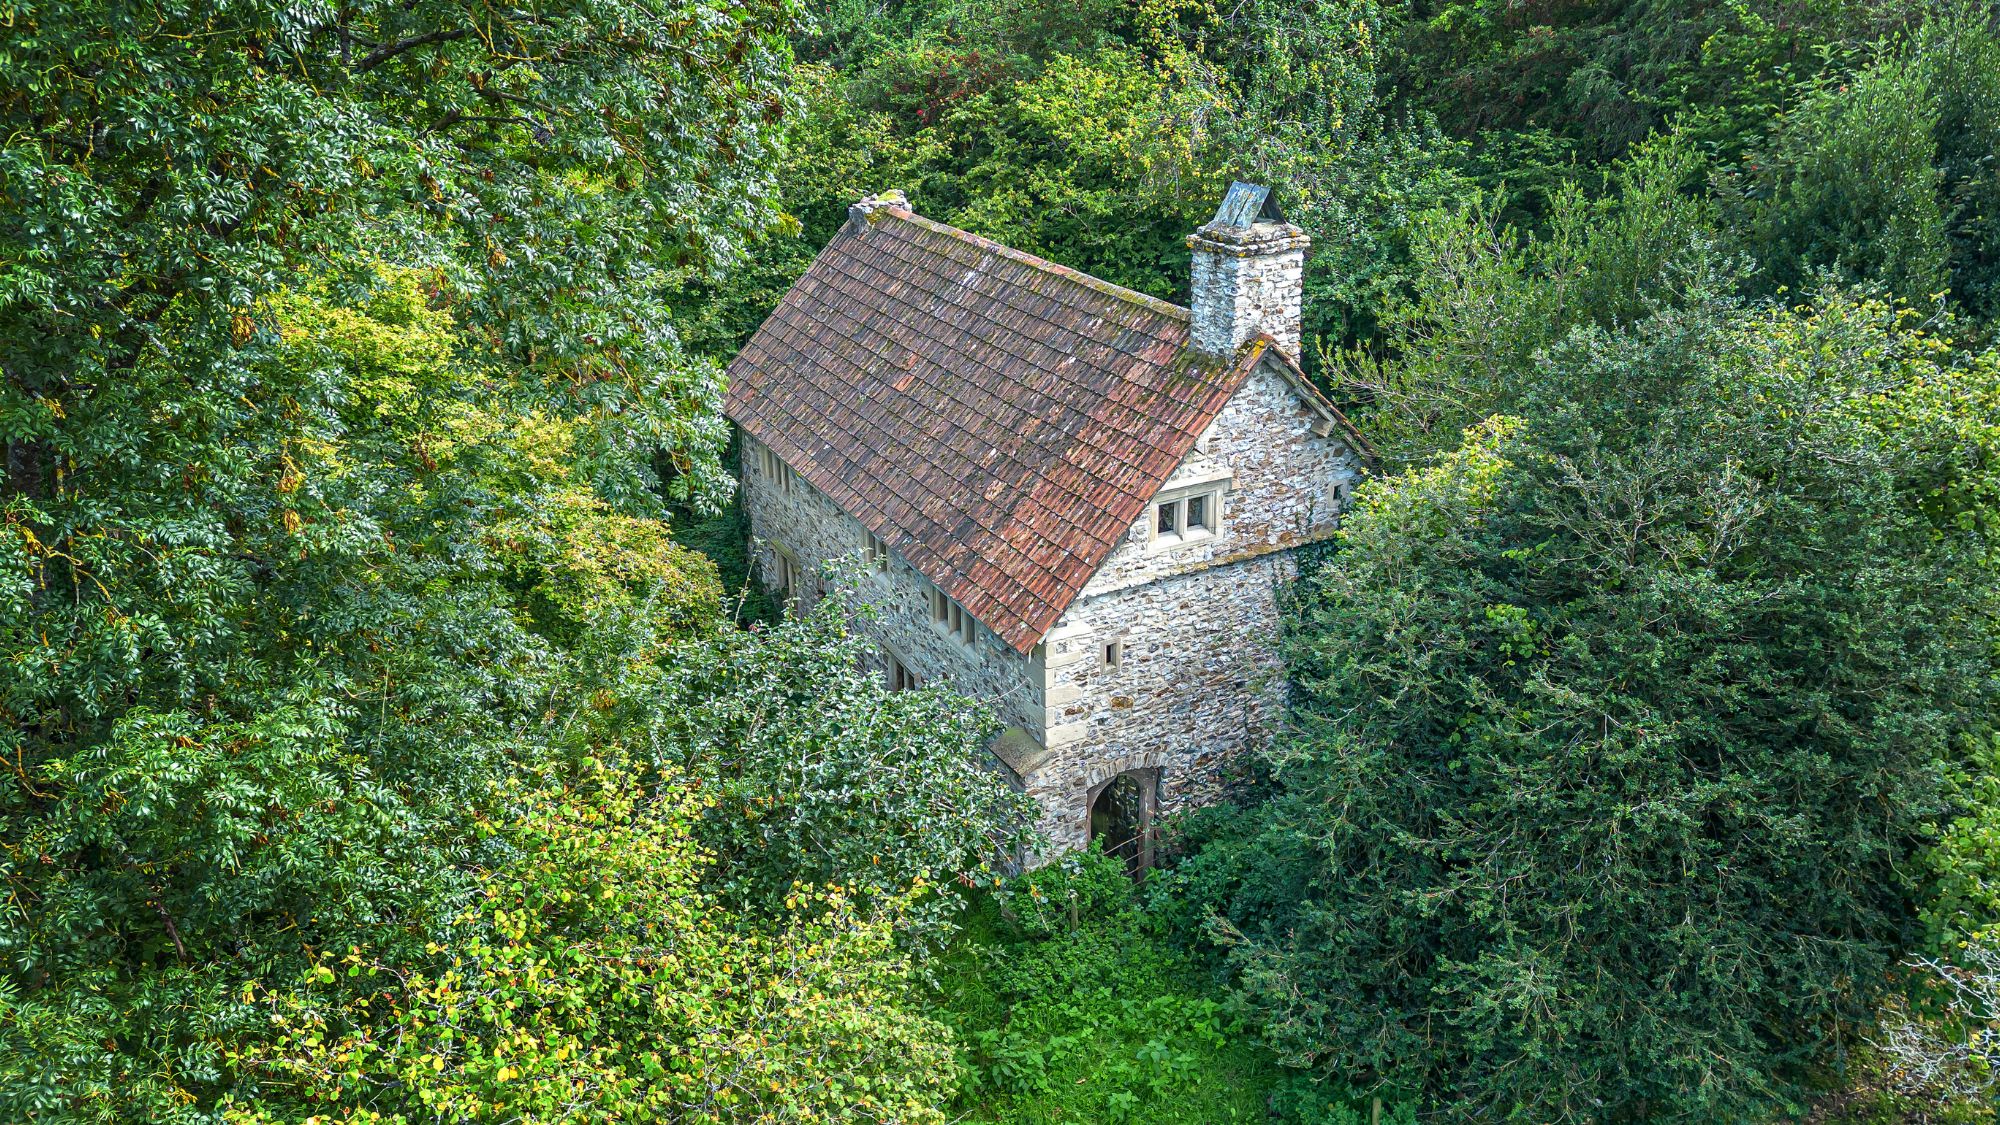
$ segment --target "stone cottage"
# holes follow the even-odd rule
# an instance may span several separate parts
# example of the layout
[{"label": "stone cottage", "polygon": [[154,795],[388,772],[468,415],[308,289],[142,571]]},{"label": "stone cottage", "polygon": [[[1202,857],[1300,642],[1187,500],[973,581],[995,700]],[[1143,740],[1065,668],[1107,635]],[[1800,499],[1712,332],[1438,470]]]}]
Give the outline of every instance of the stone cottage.
[{"label": "stone cottage", "polygon": [[1298,364],[1305,234],[1281,216],[1267,188],[1237,183],[1211,221],[1192,234],[1192,309],[1184,309],[914,214],[899,191],[865,198],[730,366],[726,414],[743,431],[742,489],[759,573],[788,599],[819,597],[824,564],[847,558],[866,571],[856,597],[874,608],[857,622],[878,644],[883,675],[897,689],[940,683],[991,704],[1006,726],[991,751],[1010,776],[1040,803],[1043,829],[1059,848],[1099,838],[1136,865],[1150,861],[1154,816],[1216,797],[1236,756],[1267,733],[1284,700],[1275,644],[1278,588],[1295,573],[1295,550],[1331,534],[1367,447],[1343,416],[1302,377]]}]

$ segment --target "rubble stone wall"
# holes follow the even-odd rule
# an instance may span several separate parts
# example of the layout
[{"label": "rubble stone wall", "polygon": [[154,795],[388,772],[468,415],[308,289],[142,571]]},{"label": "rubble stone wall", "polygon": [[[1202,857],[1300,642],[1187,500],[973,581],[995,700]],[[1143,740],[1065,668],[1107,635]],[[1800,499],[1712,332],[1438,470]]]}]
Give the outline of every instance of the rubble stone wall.
[{"label": "rubble stone wall", "polygon": [[750,526],[752,563],[767,586],[775,586],[778,551],[789,553],[809,580],[802,597],[808,605],[837,582],[851,583],[857,612],[854,626],[874,638],[887,655],[894,655],[926,685],[943,684],[992,707],[1003,725],[1017,726],[1039,740],[1044,710],[1040,683],[1030,680],[1030,661],[981,626],[968,646],[934,622],[930,602],[932,584],[893,552],[883,569],[869,569],[864,558],[866,528],[801,479],[787,495],[780,481],[764,476],[755,441],[745,435],[741,495]]}]

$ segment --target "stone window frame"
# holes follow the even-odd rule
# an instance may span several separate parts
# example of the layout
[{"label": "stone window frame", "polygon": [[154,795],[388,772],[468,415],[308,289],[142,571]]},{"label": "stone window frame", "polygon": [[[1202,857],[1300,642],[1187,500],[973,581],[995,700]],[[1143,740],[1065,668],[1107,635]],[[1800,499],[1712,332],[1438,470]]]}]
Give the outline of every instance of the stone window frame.
[{"label": "stone window frame", "polygon": [[1100,642],[1099,647],[1100,669],[1114,673],[1123,667],[1126,645],[1124,638],[1113,638]]},{"label": "stone window frame", "polygon": [[781,493],[787,496],[795,495],[802,478],[787,464],[767,445],[761,442],[755,442],[759,467],[764,476],[775,483]]},{"label": "stone window frame", "polygon": [[885,646],[882,650],[886,682],[889,690],[895,692],[918,690],[922,687],[921,679],[909,668],[908,664],[893,650]]},{"label": "stone window frame", "polygon": [[886,574],[889,568],[890,552],[883,540],[863,527],[862,534],[862,548],[864,560],[869,570],[877,574]]},{"label": "stone window frame", "polygon": [[[1149,550],[1160,551],[1209,541],[1221,535],[1224,517],[1224,501],[1228,490],[1225,482],[1207,481],[1161,491],[1148,507],[1146,522]],[[1192,501],[1203,509],[1203,524],[1191,529],[1186,522]],[[1171,524],[1171,529],[1162,529],[1163,518]]]},{"label": "stone window frame", "polygon": [[978,620],[941,589],[932,584],[929,599],[932,624],[943,634],[951,637],[963,646],[972,647],[976,643],[978,635]]},{"label": "stone window frame", "polygon": [[803,586],[803,569],[795,555],[783,547],[773,543],[772,549],[774,558],[775,583],[782,605],[796,607],[802,606]]}]

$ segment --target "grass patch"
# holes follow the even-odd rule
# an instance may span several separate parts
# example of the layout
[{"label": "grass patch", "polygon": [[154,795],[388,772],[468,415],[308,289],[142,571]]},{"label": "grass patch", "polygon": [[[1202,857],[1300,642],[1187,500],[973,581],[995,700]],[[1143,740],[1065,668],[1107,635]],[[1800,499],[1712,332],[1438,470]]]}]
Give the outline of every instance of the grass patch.
[{"label": "grass patch", "polygon": [[[959,941],[941,968],[945,1019],[958,1035],[965,1074],[957,1110],[966,1121],[1032,1125],[1089,1122],[1128,1125],[1281,1121],[1293,1125],[1355,1125],[1370,1120],[1307,1075],[1281,1067],[1198,955],[1179,947],[1151,926],[1119,864],[1100,855],[1072,856],[978,900],[968,912]],[[1403,1115],[1384,1112],[1382,1125],[1398,1123]]]}]

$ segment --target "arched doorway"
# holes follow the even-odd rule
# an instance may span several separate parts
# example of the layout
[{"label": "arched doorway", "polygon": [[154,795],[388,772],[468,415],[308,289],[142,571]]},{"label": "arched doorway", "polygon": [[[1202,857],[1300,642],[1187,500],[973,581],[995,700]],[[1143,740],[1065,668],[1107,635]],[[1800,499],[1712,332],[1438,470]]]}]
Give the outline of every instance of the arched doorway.
[{"label": "arched doorway", "polygon": [[1128,872],[1136,876],[1151,865],[1153,857],[1152,821],[1158,770],[1147,769],[1121,773],[1099,787],[1093,795],[1090,807],[1089,838],[1107,854],[1124,860]]}]

